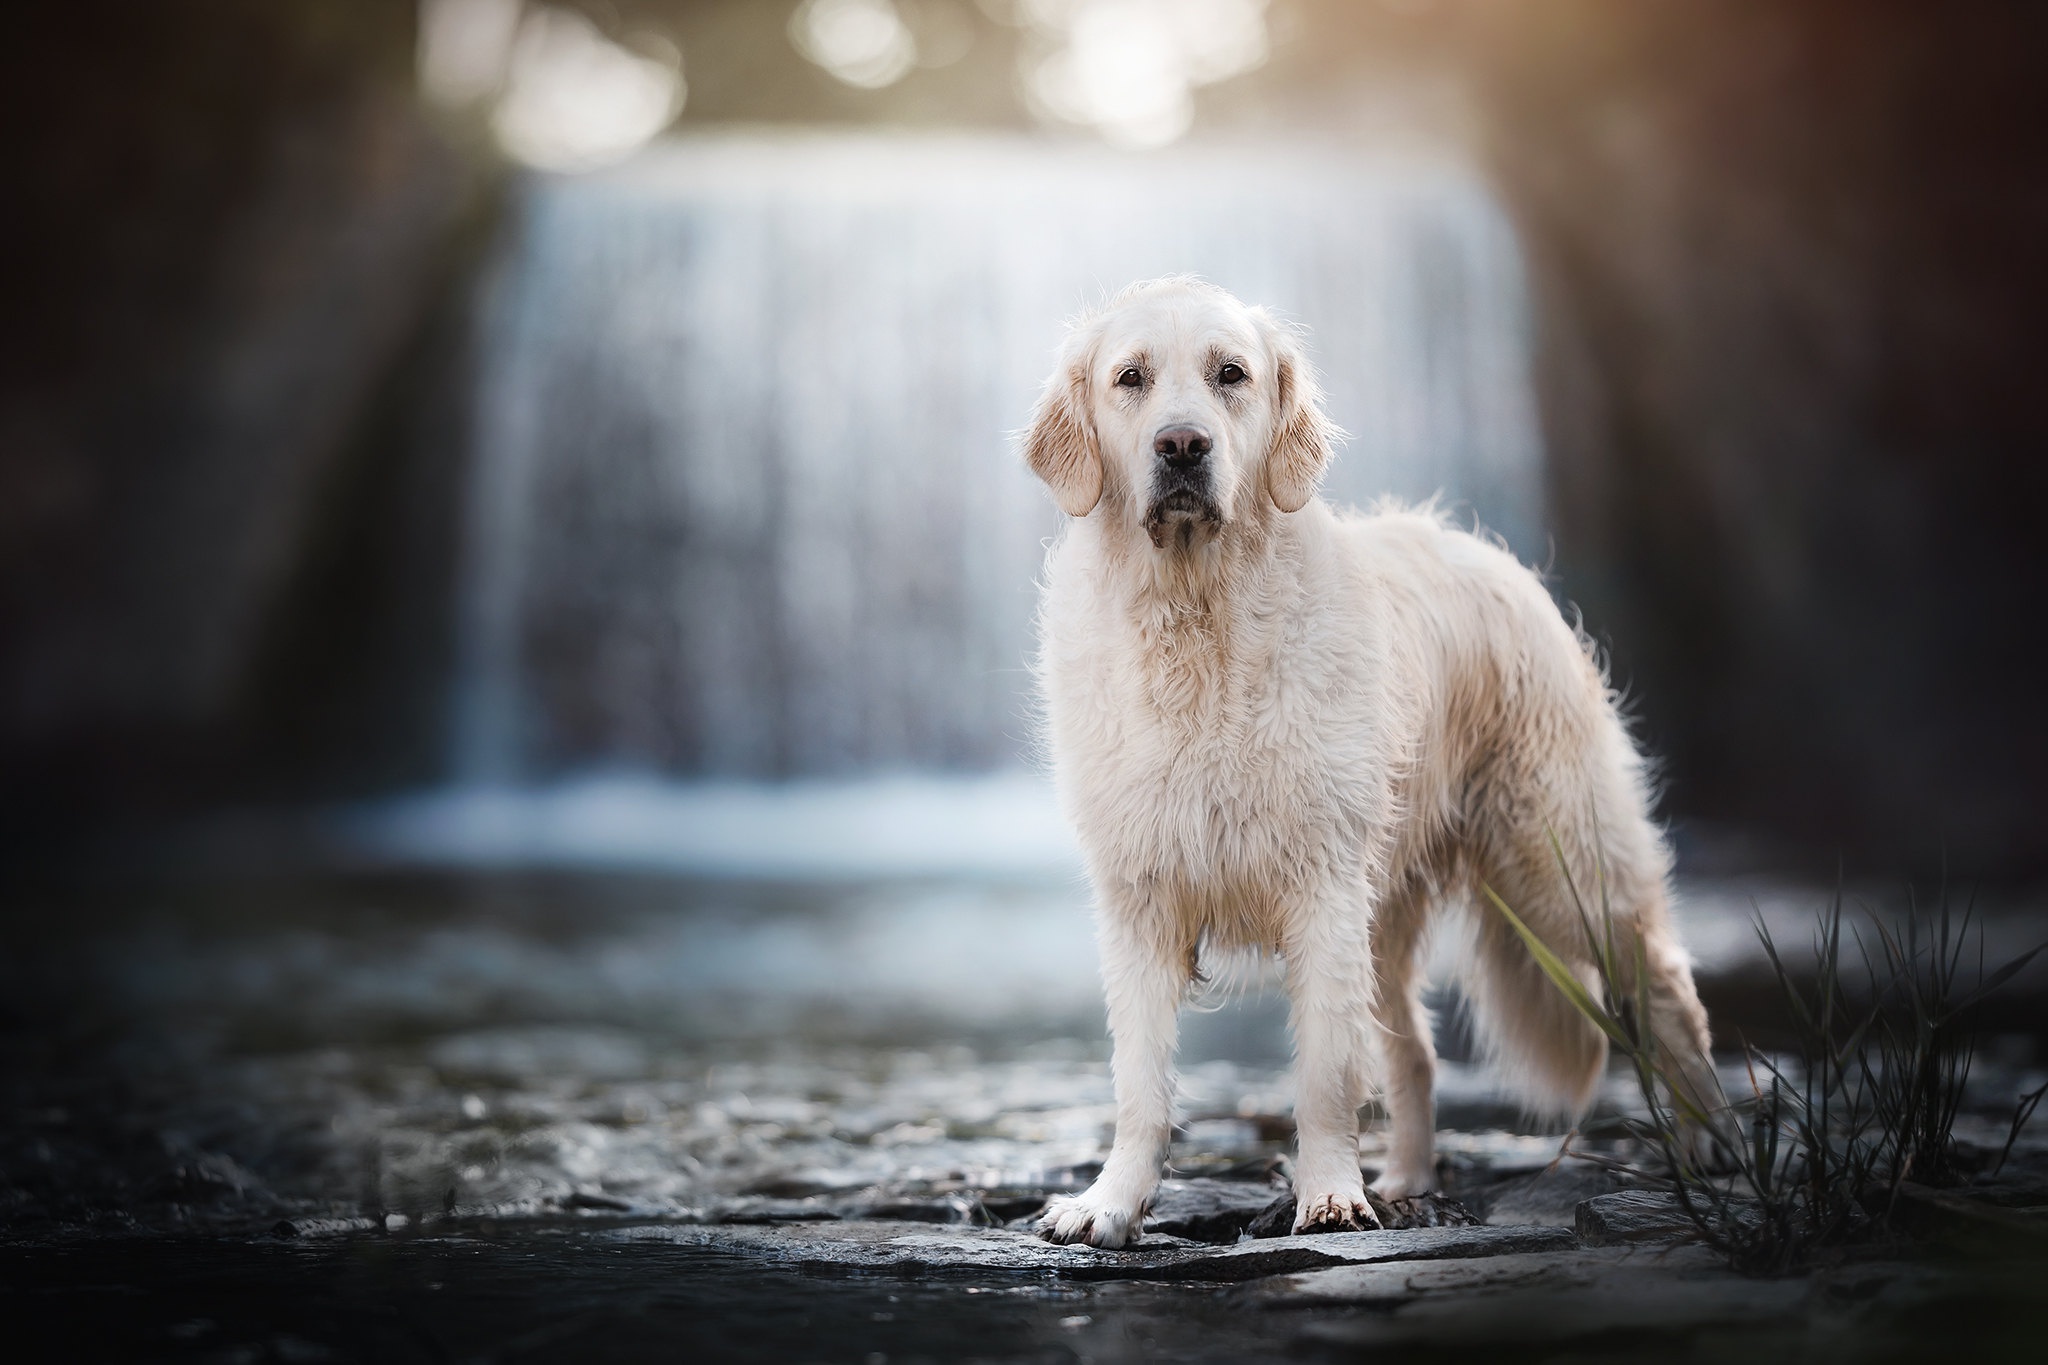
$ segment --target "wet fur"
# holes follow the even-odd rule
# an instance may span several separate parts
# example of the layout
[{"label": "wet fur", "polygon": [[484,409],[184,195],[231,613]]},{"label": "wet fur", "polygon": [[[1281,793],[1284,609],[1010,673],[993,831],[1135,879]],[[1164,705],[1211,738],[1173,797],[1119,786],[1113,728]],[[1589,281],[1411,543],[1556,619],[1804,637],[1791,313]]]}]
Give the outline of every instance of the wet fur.
[{"label": "wet fur", "polygon": [[[1393,1199],[1433,1186],[1433,1056],[1418,967],[1424,937],[1439,924],[1465,938],[1461,981],[1480,1037],[1505,1079],[1536,1110],[1573,1116],[1592,1099],[1605,1061],[1605,1040],[1568,1006],[1476,889],[1490,884],[1591,984],[1594,970],[1552,844],[1553,832],[1581,889],[1605,883],[1623,942],[1642,945],[1654,1025],[1706,1093],[1707,1024],[1668,914],[1669,850],[1651,815],[1650,778],[1586,642],[1561,616],[1540,581],[1498,544],[1451,528],[1428,509],[1338,513],[1315,494],[1335,436],[1297,336],[1266,314],[1198,281],[1176,278],[1134,286],[1073,326],[1024,442],[1026,457],[1073,519],[1047,557],[1038,662],[1051,764],[1064,809],[1080,835],[1095,893],[1117,1098],[1117,1135],[1101,1176],[1085,1193],[1052,1201],[1039,1227],[1050,1240],[1116,1247],[1137,1237],[1170,1140],[1176,1019],[1205,947],[1270,949],[1285,961],[1296,1052],[1297,1228],[1371,1226],[1357,1152],[1356,1110],[1377,1090],[1389,1110],[1389,1159],[1375,1189]],[[1215,432],[1206,508],[1162,509],[1151,432],[1190,419]],[[1113,388],[1117,367],[1140,355],[1151,377],[1143,393]],[[1227,390],[1214,377],[1216,354],[1242,355],[1250,380]]]}]

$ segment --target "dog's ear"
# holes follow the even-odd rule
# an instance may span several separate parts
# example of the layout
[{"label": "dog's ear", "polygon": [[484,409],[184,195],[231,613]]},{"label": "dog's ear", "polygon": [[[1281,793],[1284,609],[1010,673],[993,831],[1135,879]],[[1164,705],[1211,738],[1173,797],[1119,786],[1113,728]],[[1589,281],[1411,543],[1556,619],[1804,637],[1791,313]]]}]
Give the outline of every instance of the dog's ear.
[{"label": "dog's ear", "polygon": [[1276,358],[1274,438],[1266,459],[1266,479],[1269,496],[1279,511],[1299,511],[1315,496],[1337,441],[1343,439],[1343,433],[1322,411],[1323,396],[1317,378],[1294,332],[1262,312],[1259,317]]},{"label": "dog's ear", "polygon": [[1070,516],[1084,517],[1099,503],[1103,488],[1103,465],[1087,407],[1087,373],[1084,365],[1064,359],[1060,370],[1048,381],[1023,442],[1028,466],[1049,486],[1059,507]]}]

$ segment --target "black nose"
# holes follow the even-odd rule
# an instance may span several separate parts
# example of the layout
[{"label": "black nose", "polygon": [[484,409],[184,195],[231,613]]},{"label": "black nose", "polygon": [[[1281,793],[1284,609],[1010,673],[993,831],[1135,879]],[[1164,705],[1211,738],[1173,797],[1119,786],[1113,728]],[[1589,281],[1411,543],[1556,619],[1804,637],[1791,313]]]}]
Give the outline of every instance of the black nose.
[{"label": "black nose", "polygon": [[1154,443],[1155,453],[1169,465],[1180,468],[1192,467],[1202,462],[1212,448],[1211,436],[1203,429],[1193,425],[1178,425],[1163,429],[1156,435]]}]

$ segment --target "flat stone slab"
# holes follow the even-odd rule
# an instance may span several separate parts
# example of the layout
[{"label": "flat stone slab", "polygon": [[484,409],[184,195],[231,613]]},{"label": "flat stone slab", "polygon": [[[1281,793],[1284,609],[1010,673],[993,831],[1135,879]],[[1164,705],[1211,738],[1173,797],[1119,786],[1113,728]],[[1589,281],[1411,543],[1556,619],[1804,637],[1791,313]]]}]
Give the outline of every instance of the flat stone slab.
[{"label": "flat stone slab", "polygon": [[785,1264],[918,1275],[931,1273],[1048,1274],[1076,1280],[1167,1280],[1241,1282],[1314,1269],[1392,1262],[1474,1258],[1568,1250],[1576,1244],[1566,1229],[1471,1226],[1293,1236],[1214,1246],[1150,1234],[1135,1247],[1114,1251],[1051,1244],[1030,1233],[1007,1229],[857,1221],[807,1224],[723,1225],[663,1224],[604,1229],[590,1234],[600,1240],[670,1242]]},{"label": "flat stone slab", "polygon": [[[1470,1226],[1484,1222],[1460,1202],[1448,1196],[1434,1192],[1392,1201],[1386,1200],[1368,1188],[1366,1198],[1382,1229],[1390,1231]],[[1245,1235],[1255,1238],[1278,1238],[1292,1235],[1297,1209],[1295,1196],[1289,1191],[1280,1195],[1246,1226]]]},{"label": "flat stone slab", "polygon": [[1620,1185],[1610,1173],[1588,1163],[1565,1162],[1479,1184],[1475,1182],[1468,1193],[1465,1183],[1455,1187],[1461,1200],[1484,1213],[1483,1221],[1501,1225],[1527,1225],[1574,1226],[1578,1204],[1586,1200],[1615,1192]]},{"label": "flat stone slab", "polygon": [[1499,1291],[1542,1291],[1666,1281],[1703,1275],[1715,1280],[1741,1280],[1706,1248],[1692,1246],[1664,1249],[1603,1248],[1507,1253],[1493,1257],[1353,1264],[1268,1278],[1253,1290],[1255,1302],[1273,1308],[1353,1306],[1372,1307],[1414,1303],[1430,1295],[1462,1295]]},{"label": "flat stone slab", "polygon": [[1346,1266],[1274,1278],[1253,1290],[1257,1304],[1270,1309],[1374,1308],[1376,1313],[1314,1318],[1302,1326],[1303,1334],[1318,1341],[1367,1346],[1428,1342],[1436,1345],[1552,1341],[1622,1332],[1677,1334],[1737,1321],[1750,1328],[1803,1318],[1813,1289],[1808,1279],[1765,1280],[1737,1275],[1704,1247],[1600,1248],[1545,1254],[1514,1253],[1485,1259]]},{"label": "flat stone slab", "polygon": [[1628,1190],[1598,1195],[1578,1203],[1574,1213],[1574,1228],[1582,1244],[1597,1247],[1692,1241],[1699,1238],[1698,1229],[1682,1210],[1673,1194],[1658,1191]]},{"label": "flat stone slab", "polygon": [[2022,1187],[1987,1190],[1937,1189],[1905,1181],[1899,1186],[1894,1218],[1898,1224],[1952,1249],[1983,1254],[2015,1256],[2038,1262],[2048,1255],[2048,1192]]},{"label": "flat stone slab", "polygon": [[1162,1180],[1143,1228],[1148,1239],[1156,1234],[1206,1243],[1231,1244],[1285,1192],[1269,1183],[1196,1178]]},{"label": "flat stone slab", "polygon": [[1539,1357],[1586,1358],[1651,1360],[2031,1359],[2038,1355],[2042,1296],[2039,1264],[1851,1258],[1798,1276],[1758,1277],[1735,1274],[1707,1247],[1696,1245],[1591,1248],[1557,1254],[1511,1254],[1485,1259],[1339,1267],[1264,1280],[1237,1292],[1238,1301],[1274,1312],[1303,1354],[1353,1354],[1421,1346],[1435,1358],[1475,1359],[1537,1348]]}]

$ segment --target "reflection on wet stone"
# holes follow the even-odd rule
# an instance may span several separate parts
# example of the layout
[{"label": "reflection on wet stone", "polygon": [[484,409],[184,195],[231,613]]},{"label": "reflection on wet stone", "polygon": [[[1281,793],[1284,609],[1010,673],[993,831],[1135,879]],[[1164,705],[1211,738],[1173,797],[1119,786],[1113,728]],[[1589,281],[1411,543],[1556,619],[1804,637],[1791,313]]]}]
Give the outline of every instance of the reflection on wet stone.
[{"label": "reflection on wet stone", "polygon": [[[501,1255],[509,1276],[539,1247],[598,1246],[665,1258],[690,1295],[745,1296],[751,1275],[975,1276],[1039,1296],[1254,1285],[1259,1306],[1459,1302],[1461,1294],[1565,1294],[1582,1324],[1637,1311],[1605,1286],[1684,1279],[1661,1298],[1683,1322],[1745,1299],[1690,1249],[1658,1270],[1573,1248],[1665,1255],[1683,1232],[1656,1199],[1561,1151],[1562,1135],[1525,1126],[1485,1072],[1447,1046],[1440,1093],[1440,1191],[1376,1208],[1387,1231],[1294,1236],[1288,1161],[1293,1135],[1283,1019],[1270,991],[1195,1017],[1170,1165],[1138,1244],[1118,1252],[1046,1245],[1029,1230],[1049,1194],[1082,1190],[1099,1171],[1115,1115],[1085,919],[1066,886],[773,891],[590,879],[552,887],[392,882],[206,890],[200,909],[94,908],[90,936],[23,942],[0,965],[14,1007],[76,1021],[59,1048],[0,1033],[16,1115],[0,1165],[0,1250],[208,1236],[213,1248],[282,1246],[309,1257],[374,1242],[383,1255]],[[702,961],[731,960],[731,939],[829,931],[844,972],[716,981]],[[981,972],[983,992],[870,990],[864,952],[908,952],[899,915],[930,926],[943,905],[953,927],[877,981]],[[1245,1343],[1225,1313],[1188,1354],[1239,1360]],[[1048,1306],[1047,1332],[1062,1319],[1153,1312],[1094,1298]],[[1965,1114],[1958,1133],[1982,1147],[2003,1141],[1992,1115]],[[849,1285],[842,1306],[865,1322],[885,1296]],[[1147,1322],[1191,1321],[1215,1307],[1183,1301]],[[1382,1156],[1375,1124],[1360,1145],[1369,1177]],[[1618,1113],[1627,1093],[1617,1076],[1595,1114]],[[1580,1134],[1571,1149],[1615,1155],[1611,1140]],[[1868,1272],[1890,1286],[1908,1272],[1888,1262]],[[1028,989],[1056,972],[1070,996]],[[2041,1161],[2023,1141],[2014,1179]]]}]

